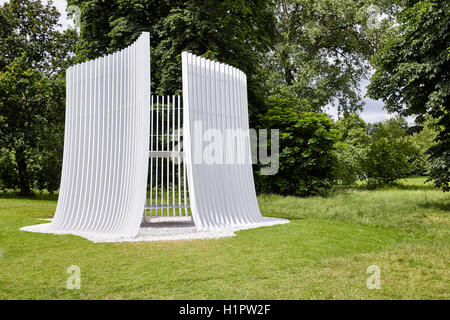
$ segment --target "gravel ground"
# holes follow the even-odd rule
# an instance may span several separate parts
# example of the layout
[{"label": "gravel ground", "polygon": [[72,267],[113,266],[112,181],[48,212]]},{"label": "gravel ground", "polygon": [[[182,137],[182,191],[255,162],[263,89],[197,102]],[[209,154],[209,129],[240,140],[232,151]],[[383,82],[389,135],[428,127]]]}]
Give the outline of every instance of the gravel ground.
[{"label": "gravel ground", "polygon": [[[95,243],[108,242],[130,242],[153,241],[184,240],[207,239],[216,239],[235,236],[235,231],[243,230],[272,225],[288,223],[288,219],[264,218],[263,222],[239,226],[240,227],[226,227],[215,230],[197,230],[190,216],[185,217],[154,217],[143,222],[136,237],[126,238],[116,234],[104,234],[93,232],[70,232],[49,230],[48,223],[41,224],[23,227],[19,230],[25,231],[58,234],[72,234],[81,236]],[[44,219],[50,221],[52,219]]]}]

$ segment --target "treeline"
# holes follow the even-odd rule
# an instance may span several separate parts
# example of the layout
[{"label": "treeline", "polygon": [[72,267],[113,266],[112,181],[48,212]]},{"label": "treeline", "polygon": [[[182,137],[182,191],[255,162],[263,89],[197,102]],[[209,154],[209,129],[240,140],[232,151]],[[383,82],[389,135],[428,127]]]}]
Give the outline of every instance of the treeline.
[{"label": "treeline", "polygon": [[[371,186],[393,182],[408,174],[429,174],[437,187],[448,190],[450,177],[449,101],[449,2],[439,0],[414,1],[408,0],[381,1],[376,5],[386,19],[374,15],[372,0],[279,0],[229,1],[207,0],[165,1],[133,0],[69,0],[68,5],[78,6],[80,14],[80,31],[58,29],[58,13],[55,8],[38,0],[11,0],[0,7],[0,184],[0,188],[18,189],[23,193],[29,193],[32,188],[56,190],[60,178],[64,124],[64,77],[67,66],[122,49],[135,40],[143,30],[151,33],[152,92],[156,94],[181,94],[181,52],[186,51],[232,65],[244,71],[248,77],[249,114],[251,128],[281,128],[280,172],[273,176],[256,176],[258,191],[300,195],[325,194],[334,187],[352,185],[355,179],[366,178]],[[415,124],[409,127],[399,119],[376,125],[365,124],[353,114],[363,109],[359,83],[368,76],[371,67],[376,70],[369,87],[370,97],[385,100],[387,110],[416,118]],[[328,105],[334,105],[345,117],[335,123],[323,112]],[[421,142],[413,142],[423,136],[435,137],[435,143],[423,138]]]},{"label": "treeline", "polygon": [[[424,129],[418,133],[412,133],[411,128],[403,118],[399,117],[376,123],[367,123],[356,113],[346,115],[333,122],[326,114],[309,111],[310,106],[303,104],[289,106],[278,100],[267,116],[267,125],[274,128],[282,128],[279,139],[280,149],[279,172],[272,176],[258,175],[256,180],[259,192],[301,196],[316,195],[326,195],[333,190],[353,187],[360,182],[365,182],[368,189],[396,183],[401,179],[413,175],[427,176],[433,165],[427,152],[437,134],[436,125],[433,121],[427,121]],[[297,111],[303,109],[302,113]]]}]

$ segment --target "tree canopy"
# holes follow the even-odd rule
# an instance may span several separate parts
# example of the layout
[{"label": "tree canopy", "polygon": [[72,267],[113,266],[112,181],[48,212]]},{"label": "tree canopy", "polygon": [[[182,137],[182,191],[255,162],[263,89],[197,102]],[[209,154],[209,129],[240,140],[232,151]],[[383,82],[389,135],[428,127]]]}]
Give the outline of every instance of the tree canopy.
[{"label": "tree canopy", "polygon": [[[306,99],[315,110],[320,110],[328,104],[335,104],[340,111],[350,112],[362,109],[362,98],[360,92],[360,81],[368,75],[369,67],[368,60],[376,49],[377,35],[387,27],[385,23],[380,24],[379,29],[374,30],[367,28],[368,10],[373,1],[364,1],[342,0],[338,1],[320,0],[281,0],[278,5],[276,11],[277,19],[277,39],[273,44],[265,62],[265,70],[268,74],[267,91],[272,92],[288,92],[302,99]],[[383,7],[390,8],[381,1],[379,5]]]},{"label": "tree canopy", "polygon": [[437,120],[437,126],[438,134],[436,138],[437,143],[428,150],[434,165],[430,172],[430,176],[434,179],[435,185],[450,191],[450,100],[450,3],[445,0],[431,0],[415,1],[409,0],[402,3],[403,10],[399,14],[397,18],[398,24],[383,38],[383,44],[372,58],[372,63],[376,70],[368,88],[368,94],[374,99],[383,99],[389,112],[397,112],[402,116],[414,116],[419,130],[427,115]]},{"label": "tree canopy", "polygon": [[[11,0],[0,7],[0,188],[19,188],[25,194],[35,187],[52,191],[58,187],[62,156],[64,118],[65,70],[71,64],[92,59],[128,46],[145,30],[151,34],[152,94],[181,94],[181,52],[186,51],[237,67],[247,73],[250,125],[254,128],[280,129],[280,171],[277,175],[255,178],[260,191],[300,195],[325,194],[336,184],[353,185],[359,177],[367,176],[377,184],[392,183],[409,174],[429,174],[436,186],[446,191],[450,190],[449,67],[450,52],[448,0],[256,0],[250,1],[188,0],[162,1],[140,0],[68,0],[68,5],[79,6],[81,15],[79,36],[74,30],[61,30],[58,24],[59,14],[50,2],[46,5],[37,0]],[[416,117],[416,126],[411,127],[401,118],[376,124],[365,123],[354,111],[361,110],[363,103],[360,84],[369,74],[371,67],[375,69],[367,92],[371,98],[384,100],[387,111]],[[334,123],[323,111],[332,103],[344,116]],[[373,15],[372,8],[378,8],[386,19]]]},{"label": "tree canopy", "polygon": [[76,34],[72,31],[61,31],[57,30],[59,14],[51,3],[44,5],[38,0],[11,0],[0,7],[0,19],[2,26],[0,33],[0,135],[2,161],[0,167],[9,169],[8,181],[12,188],[18,186],[23,194],[29,193],[35,182],[51,190],[56,190],[59,184],[59,177],[61,164],[65,93],[64,88],[65,68],[69,65],[72,54],[71,50],[76,42]]}]

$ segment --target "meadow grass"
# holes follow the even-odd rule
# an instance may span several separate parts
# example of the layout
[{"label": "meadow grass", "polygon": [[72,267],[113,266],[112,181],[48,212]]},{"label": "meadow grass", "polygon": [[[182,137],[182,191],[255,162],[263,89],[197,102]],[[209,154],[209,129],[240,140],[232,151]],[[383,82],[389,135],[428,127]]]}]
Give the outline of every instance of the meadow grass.
[{"label": "meadow grass", "polygon": [[[0,195],[0,299],[269,299],[450,299],[450,238],[449,234],[450,214],[450,195],[435,189],[422,178],[409,178],[397,186],[371,191],[361,188],[351,191],[338,193],[326,198],[317,197],[303,198],[263,195],[259,197],[260,208],[265,216],[282,217],[292,220],[287,224],[237,232],[237,237],[213,240],[177,241],[142,243],[113,243],[95,244],[78,236],[41,234],[19,231],[19,227],[40,223],[37,219],[51,217],[56,207],[56,198],[49,195],[24,198],[11,194]],[[75,264],[81,268],[81,290],[66,289],[67,268]],[[367,269],[371,265],[378,265],[381,271],[381,289],[369,290],[366,285]]]}]

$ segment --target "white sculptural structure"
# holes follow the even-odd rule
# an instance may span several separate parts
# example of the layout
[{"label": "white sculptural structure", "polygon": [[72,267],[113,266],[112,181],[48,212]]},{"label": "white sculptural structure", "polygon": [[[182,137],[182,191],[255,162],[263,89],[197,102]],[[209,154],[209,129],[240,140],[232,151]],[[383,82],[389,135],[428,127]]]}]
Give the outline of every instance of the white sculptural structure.
[{"label": "white sculptural structure", "polygon": [[[29,227],[23,230],[42,232],[101,235],[105,237],[134,237],[138,232],[144,211],[185,210],[189,207],[196,227],[202,230],[242,226],[253,227],[283,223],[287,220],[262,217],[257,202],[253,179],[250,149],[246,75],[241,71],[228,65],[201,58],[186,52],[182,52],[183,112],[180,116],[180,98],[168,97],[161,107],[151,101],[150,84],[150,36],[145,31],[132,45],[116,53],[70,67],[66,74],[66,110],[63,164],[60,192],[56,211],[52,222]],[[202,159],[204,146],[203,138],[211,129],[228,134],[242,133],[237,138],[240,142],[228,149],[216,152],[224,148],[224,143],[217,143],[213,159]],[[180,128],[181,118],[183,123],[183,149],[180,148],[180,132],[175,132],[176,122]],[[150,167],[150,203],[146,206],[149,163]],[[163,184],[158,195],[158,179],[167,186],[166,197],[162,193],[165,189]],[[184,203],[181,198],[181,183],[184,189]],[[178,204],[170,203],[169,198],[178,199]],[[175,163],[175,158],[184,160],[181,168],[179,162]],[[189,194],[189,206],[186,202],[186,187]],[[167,196],[167,204],[158,204],[158,199],[165,201]],[[178,182],[178,193],[174,181]]]}]

